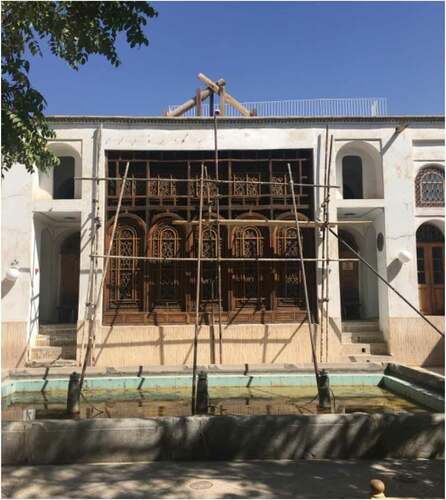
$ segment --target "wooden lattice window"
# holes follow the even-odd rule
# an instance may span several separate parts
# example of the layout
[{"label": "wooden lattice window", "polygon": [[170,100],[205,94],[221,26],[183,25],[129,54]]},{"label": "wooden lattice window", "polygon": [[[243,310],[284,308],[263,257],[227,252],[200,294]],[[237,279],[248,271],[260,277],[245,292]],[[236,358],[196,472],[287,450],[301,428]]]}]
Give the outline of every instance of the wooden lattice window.
[{"label": "wooden lattice window", "polygon": [[442,169],[434,167],[425,167],[418,174],[415,181],[416,199],[416,206],[421,207],[429,207],[444,206],[444,172]]},{"label": "wooden lattice window", "polygon": [[174,197],[177,193],[177,188],[175,180],[172,175],[166,179],[159,176],[153,176],[149,183],[148,189],[151,196],[160,197]]},{"label": "wooden lattice window", "polygon": [[[203,196],[206,201],[208,196],[214,197],[218,194],[216,182],[210,180],[203,183]],[[196,176],[193,182],[193,192],[195,197],[199,198],[201,190],[201,179]]]},{"label": "wooden lattice window", "polygon": [[271,184],[271,195],[274,196],[286,196],[288,193],[288,181],[286,175],[273,175],[271,179],[271,180],[273,184]]},{"label": "wooden lattice window", "polygon": [[[217,299],[217,278],[216,261],[203,261],[201,277],[201,298],[208,301]],[[202,249],[201,258],[216,258],[217,256],[218,243],[217,232],[213,229],[207,229],[203,231],[202,238]],[[196,234],[195,244],[195,248],[198,249],[198,234]],[[196,250],[196,256],[198,256],[198,252]]]},{"label": "wooden lattice window", "polygon": [[233,179],[233,196],[251,197],[255,197],[259,195],[261,191],[260,176],[259,174],[243,173],[238,174],[234,174]]},{"label": "wooden lattice window", "polygon": [[299,262],[295,259],[299,258],[298,236],[296,227],[286,227],[277,229],[276,240],[277,255],[282,258],[290,258],[290,262],[285,262],[277,264],[277,276],[276,295],[279,306],[295,306],[304,307],[303,289],[301,285],[301,270]]},{"label": "wooden lattice window", "polygon": [[[163,262],[161,260],[157,265],[157,274],[155,282],[155,301],[158,303],[178,303],[180,295],[180,265],[178,261]],[[165,259],[181,257],[181,247],[182,241],[178,232],[176,229],[166,224],[159,224],[152,233],[152,256]]]},{"label": "wooden lattice window", "polygon": [[[261,263],[241,261],[237,267],[234,277],[234,293],[236,300],[236,306],[251,304],[259,306],[265,301],[265,291],[263,275],[262,271],[263,267]],[[264,250],[264,239],[259,229],[255,227],[244,227],[235,229],[234,236],[233,248],[237,257],[252,258],[262,257]]]},{"label": "wooden lattice window", "polygon": [[109,289],[109,306],[113,308],[117,307],[136,308],[140,309],[142,300],[142,261],[125,257],[135,257],[142,256],[143,248],[143,235],[141,230],[132,222],[123,221],[118,223],[112,247],[112,255],[119,255],[123,257],[117,259],[113,258],[110,260]]}]

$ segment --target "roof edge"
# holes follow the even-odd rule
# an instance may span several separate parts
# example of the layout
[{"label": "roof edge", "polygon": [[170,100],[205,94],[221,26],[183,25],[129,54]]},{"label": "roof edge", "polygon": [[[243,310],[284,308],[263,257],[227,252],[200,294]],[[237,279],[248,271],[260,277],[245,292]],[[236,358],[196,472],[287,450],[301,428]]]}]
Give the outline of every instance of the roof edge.
[{"label": "roof edge", "polygon": [[[250,117],[226,116],[217,118],[219,122],[232,123],[257,123],[268,122],[272,123],[295,122],[309,123],[332,122],[376,122],[380,123],[387,122],[444,122],[446,116],[442,115],[391,115],[387,116],[325,116],[311,117],[289,116],[278,116],[264,117],[256,116]],[[153,123],[206,123],[214,119],[211,117],[177,117],[155,116],[89,115],[47,115],[47,120],[51,122],[104,122]]]}]

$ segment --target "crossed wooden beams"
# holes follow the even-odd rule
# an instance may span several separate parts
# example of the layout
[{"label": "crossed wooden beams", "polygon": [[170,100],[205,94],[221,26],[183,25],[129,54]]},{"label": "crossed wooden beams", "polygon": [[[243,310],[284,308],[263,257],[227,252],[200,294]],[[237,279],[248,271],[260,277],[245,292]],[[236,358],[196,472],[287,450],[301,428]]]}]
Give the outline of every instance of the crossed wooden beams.
[{"label": "crossed wooden beams", "polygon": [[201,103],[207,98],[217,93],[220,97],[220,115],[224,115],[225,102],[229,104],[243,116],[256,116],[256,110],[250,111],[226,91],[225,86],[226,83],[224,79],[220,79],[215,82],[200,72],[197,77],[205,84],[207,88],[203,90],[198,88],[196,91],[196,96],[178,106],[173,110],[165,113],[166,116],[171,117],[175,117],[183,115],[186,112],[196,106],[196,115],[201,117]]}]

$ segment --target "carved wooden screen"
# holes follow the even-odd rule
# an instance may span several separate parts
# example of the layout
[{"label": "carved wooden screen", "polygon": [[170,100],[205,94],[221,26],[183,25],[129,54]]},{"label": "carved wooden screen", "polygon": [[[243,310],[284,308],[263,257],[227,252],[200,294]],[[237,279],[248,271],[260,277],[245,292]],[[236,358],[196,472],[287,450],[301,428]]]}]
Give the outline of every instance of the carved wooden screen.
[{"label": "carved wooden screen", "polygon": [[[181,290],[180,286],[181,264],[177,261],[172,261],[168,262],[162,262],[152,265],[152,277],[155,277],[154,288],[154,303],[169,306],[177,306],[181,301]],[[152,234],[152,255],[155,257],[160,257],[165,259],[182,256],[181,247],[182,241],[176,228],[163,223],[157,226]]]},{"label": "carved wooden screen", "polygon": [[113,308],[120,307],[140,309],[142,304],[142,274],[143,262],[135,259],[125,258],[126,257],[135,257],[143,255],[143,232],[132,220],[126,221],[118,222],[112,249],[112,255],[119,255],[123,258],[110,260],[110,267],[108,285],[109,307]]},{"label": "carved wooden screen", "polygon": [[415,181],[416,195],[416,206],[423,207],[429,207],[444,206],[444,173],[441,169],[433,167],[428,167],[422,169],[418,174]]},{"label": "carved wooden screen", "polygon": [[[247,305],[252,305],[259,306],[265,303],[266,297],[262,267],[261,263],[242,261],[236,268],[233,276],[234,282],[233,288],[236,307]],[[260,230],[256,227],[242,227],[234,230],[233,249],[235,256],[240,257],[251,258],[262,257],[264,252],[264,238]]]},{"label": "carved wooden screen", "polygon": [[276,295],[278,306],[292,306],[305,307],[303,291],[301,284],[301,271],[298,259],[299,255],[297,235],[297,231],[295,227],[286,227],[277,229],[276,238],[276,243],[277,253],[279,257],[283,257],[290,258],[290,262],[279,263],[277,267],[277,276]]}]

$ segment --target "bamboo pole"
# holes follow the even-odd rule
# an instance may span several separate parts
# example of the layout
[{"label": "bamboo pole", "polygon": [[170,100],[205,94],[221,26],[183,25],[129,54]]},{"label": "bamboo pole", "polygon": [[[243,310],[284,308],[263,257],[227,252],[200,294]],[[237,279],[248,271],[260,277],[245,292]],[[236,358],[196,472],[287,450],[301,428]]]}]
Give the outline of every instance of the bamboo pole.
[{"label": "bamboo pole", "polygon": [[300,226],[298,222],[298,213],[294,190],[293,179],[290,163],[288,164],[288,168],[290,183],[290,187],[292,195],[294,212],[296,226],[299,255],[299,259],[301,266],[302,277],[304,288],[304,292],[310,338],[313,362],[314,370],[319,394],[319,371],[317,361],[313,331],[313,325],[311,311],[308,294],[308,290],[307,286],[305,264],[303,260],[303,249]]},{"label": "bamboo pole", "polygon": [[201,264],[202,242],[202,224],[203,202],[203,190],[204,166],[202,163],[201,170],[200,195],[199,218],[200,223],[198,231],[198,252],[197,267],[196,290],[195,317],[194,344],[193,342],[193,366],[192,389],[191,412],[194,416],[196,407],[196,382],[197,360],[198,337],[199,323],[200,290],[201,288]]},{"label": "bamboo pole", "polygon": [[95,303],[91,305],[92,309],[92,316],[89,328],[89,337],[80,379],[80,389],[82,389],[83,381],[84,381],[88,359],[91,351],[95,327],[97,308],[101,295],[110,260],[113,242],[115,234],[120,211],[127,178],[130,162],[127,162],[124,175],[115,219],[112,228],[111,236],[108,251],[105,260],[104,267],[101,279],[99,290],[95,299]]}]

